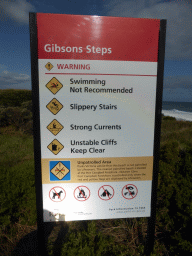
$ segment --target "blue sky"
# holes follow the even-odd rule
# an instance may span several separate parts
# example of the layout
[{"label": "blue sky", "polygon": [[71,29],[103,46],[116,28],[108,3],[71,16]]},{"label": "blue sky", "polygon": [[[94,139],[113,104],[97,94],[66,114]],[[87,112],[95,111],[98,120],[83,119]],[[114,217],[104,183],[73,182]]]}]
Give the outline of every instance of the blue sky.
[{"label": "blue sky", "polygon": [[0,5],[0,89],[31,89],[31,74],[30,51],[29,16],[29,12],[56,13],[68,14],[89,15],[111,16],[124,17],[147,18],[167,19],[166,47],[165,56],[164,78],[163,101],[169,101],[192,102],[192,0],[168,0],[164,1],[152,0],[61,0],[63,1],[55,0],[28,1],[26,0],[1,0]]}]

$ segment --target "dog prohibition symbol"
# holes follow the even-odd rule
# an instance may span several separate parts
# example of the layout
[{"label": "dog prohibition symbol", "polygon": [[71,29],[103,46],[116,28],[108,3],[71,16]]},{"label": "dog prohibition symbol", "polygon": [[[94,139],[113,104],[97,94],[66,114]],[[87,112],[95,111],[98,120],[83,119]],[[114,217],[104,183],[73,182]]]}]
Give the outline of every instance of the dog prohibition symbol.
[{"label": "dog prohibition symbol", "polygon": [[62,192],[63,194],[63,191],[61,191],[57,193],[53,192],[53,196],[52,199],[55,199],[56,195],[57,196],[59,200],[60,197]]}]

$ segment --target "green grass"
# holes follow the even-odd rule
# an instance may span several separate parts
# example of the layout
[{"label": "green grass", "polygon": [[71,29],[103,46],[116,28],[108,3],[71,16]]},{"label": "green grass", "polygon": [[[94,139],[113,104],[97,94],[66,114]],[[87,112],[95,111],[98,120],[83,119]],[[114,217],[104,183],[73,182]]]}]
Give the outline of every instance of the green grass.
[{"label": "green grass", "polygon": [[192,147],[192,122],[186,121],[180,121],[172,120],[174,121],[168,120],[163,120],[161,127],[161,145],[163,145],[169,141],[174,140],[176,140],[179,144],[181,148]]},{"label": "green grass", "polygon": [[0,90],[0,106],[5,106],[5,107],[9,106],[12,107],[21,106],[22,102],[28,101],[32,99],[32,92],[31,90],[15,89],[3,89],[5,90]]},{"label": "green grass", "polygon": [[28,226],[30,231],[32,226],[36,224],[36,210],[34,170],[33,138],[32,136],[26,135],[14,129],[11,125],[10,127],[0,128],[0,140],[1,144],[0,153],[0,182],[1,186],[0,203],[0,222],[1,226],[0,233],[0,251],[2,251],[2,255],[10,255],[10,251],[15,245],[18,240],[24,234],[22,230],[24,226]]},{"label": "green grass", "polygon": [[12,127],[7,128],[7,126],[5,129],[1,129],[0,139],[1,143],[0,156],[1,163],[1,167],[0,168],[5,167],[13,167],[20,163],[21,163],[27,160],[34,160],[33,143],[33,137],[31,136],[25,135],[20,132],[14,132],[14,128]]}]

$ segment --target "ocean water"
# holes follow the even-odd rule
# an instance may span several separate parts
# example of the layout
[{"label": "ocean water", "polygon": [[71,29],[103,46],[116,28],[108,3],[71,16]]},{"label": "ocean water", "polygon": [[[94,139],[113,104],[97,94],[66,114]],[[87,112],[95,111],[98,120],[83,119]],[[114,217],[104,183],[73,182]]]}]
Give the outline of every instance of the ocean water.
[{"label": "ocean water", "polygon": [[164,116],[168,116],[175,117],[177,121],[178,120],[192,121],[192,102],[175,102],[163,101],[162,106],[162,114],[164,114]]}]

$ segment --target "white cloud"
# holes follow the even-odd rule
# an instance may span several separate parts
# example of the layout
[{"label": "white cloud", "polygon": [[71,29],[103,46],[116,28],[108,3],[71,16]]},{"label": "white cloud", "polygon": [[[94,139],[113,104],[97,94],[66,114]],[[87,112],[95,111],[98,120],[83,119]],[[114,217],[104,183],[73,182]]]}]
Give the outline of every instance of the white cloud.
[{"label": "white cloud", "polygon": [[150,18],[167,19],[166,42],[166,59],[177,59],[179,60],[184,59],[188,59],[192,57],[192,13],[190,9],[185,4],[173,3],[162,3],[154,6],[150,8],[145,9],[139,12],[137,16],[140,18]]},{"label": "white cloud", "polygon": [[191,102],[191,90],[189,89],[178,88],[174,89],[171,89],[167,88],[169,89],[164,89],[163,92],[163,101],[170,101],[187,102]]},{"label": "white cloud", "polygon": [[178,1],[180,0],[169,2],[153,1],[138,0],[134,1],[121,1],[113,0],[106,7],[108,10],[107,15],[112,16],[132,17],[141,18],[146,18],[167,19],[166,42],[166,46],[165,55],[166,59],[172,59],[176,60],[191,59],[192,55],[192,10],[191,6],[190,1]]},{"label": "white cloud", "polygon": [[21,24],[28,24],[29,22],[29,12],[34,12],[35,10],[34,6],[25,0],[19,0],[13,1],[5,0],[1,0],[0,5],[0,11],[2,12],[2,16],[0,19],[5,19],[9,18]]},{"label": "white cloud", "polygon": [[4,64],[0,64],[0,73],[6,70],[7,70],[7,68]]},{"label": "white cloud", "polygon": [[159,0],[147,0],[149,1],[143,0],[121,0],[123,1],[115,0],[109,0],[107,4],[105,4],[105,8],[108,10],[107,13],[108,16],[127,17],[136,17],[137,12],[139,12],[139,11],[154,5],[161,1]]},{"label": "white cloud", "polygon": [[163,87],[163,100],[166,101],[181,101],[186,102],[191,101],[192,95],[192,74],[191,76],[189,75],[187,76],[184,75],[180,76],[169,76],[164,78]]},{"label": "white cloud", "polygon": [[8,74],[9,72],[5,70],[1,73],[4,74]]},{"label": "white cloud", "polygon": [[173,89],[180,88],[189,89],[190,91],[190,96],[192,96],[192,75],[187,75],[189,76],[183,75],[179,75],[181,76],[168,76],[164,78],[164,88],[167,89]]},{"label": "white cloud", "polygon": [[25,74],[20,74],[12,72],[10,72],[6,70],[5,70],[0,73],[0,89],[15,88],[17,87],[20,88],[24,86],[25,88],[28,87],[28,89],[29,89],[31,81],[30,76]]}]

